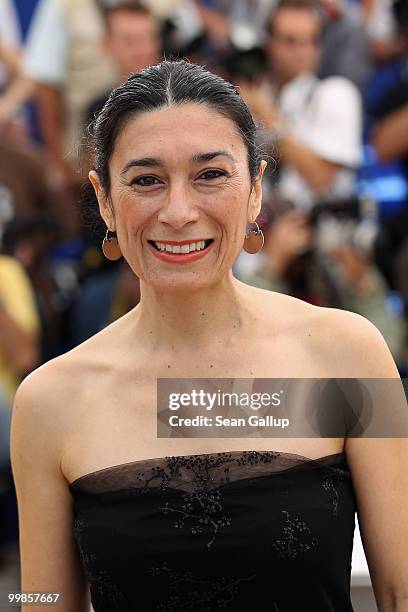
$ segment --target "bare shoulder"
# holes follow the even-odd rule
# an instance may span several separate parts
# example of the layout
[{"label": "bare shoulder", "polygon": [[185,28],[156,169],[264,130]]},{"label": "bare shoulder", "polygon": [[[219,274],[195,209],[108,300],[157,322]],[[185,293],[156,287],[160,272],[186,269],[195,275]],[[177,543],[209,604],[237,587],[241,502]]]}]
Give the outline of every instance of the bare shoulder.
[{"label": "bare shoulder", "polygon": [[[72,361],[65,356],[60,356],[42,365],[26,377],[19,386],[15,395],[12,410],[10,439],[11,465],[18,492],[32,487],[32,483],[49,480],[63,484],[63,475],[61,471],[61,453],[67,434],[76,425],[72,407],[76,405],[75,388],[71,375],[74,370]],[[25,477],[29,472],[31,476],[29,482]]]},{"label": "bare shoulder", "polygon": [[120,327],[120,319],[105,328],[87,340],[63,354],[48,361],[37,368],[24,379],[18,388],[14,399],[13,410],[13,417],[16,427],[20,422],[26,429],[29,421],[31,431],[40,438],[46,440],[53,439],[57,441],[61,448],[65,436],[75,425],[75,414],[80,411],[82,397],[91,388],[95,388],[94,383],[97,375],[104,375],[111,370],[115,350],[119,350],[115,343],[117,339],[116,329]]},{"label": "bare shoulder", "polygon": [[310,336],[311,346],[315,354],[330,371],[329,376],[346,377],[399,378],[398,370],[389,348],[381,332],[371,321],[359,314],[341,309],[311,306],[305,313]]},{"label": "bare shoulder", "polygon": [[389,348],[381,332],[371,321],[359,314],[349,311],[336,308],[317,306],[295,297],[267,290],[256,288],[254,294],[258,309],[263,311],[262,319],[268,327],[276,327],[270,331],[282,331],[286,343],[289,338],[294,339],[297,353],[307,357],[310,362],[303,367],[310,368],[312,363],[320,376],[390,378],[399,377],[398,370]]}]

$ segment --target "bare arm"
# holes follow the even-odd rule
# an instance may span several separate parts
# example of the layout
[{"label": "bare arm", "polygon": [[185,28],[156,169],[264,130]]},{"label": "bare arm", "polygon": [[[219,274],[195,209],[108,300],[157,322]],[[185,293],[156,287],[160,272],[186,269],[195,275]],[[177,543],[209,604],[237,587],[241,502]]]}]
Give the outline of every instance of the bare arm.
[{"label": "bare arm", "polygon": [[337,172],[341,166],[333,163],[322,158],[315,153],[308,147],[290,136],[285,136],[280,141],[279,147],[282,159],[284,162],[294,167],[302,176],[312,189],[319,191],[328,189],[332,183]]},{"label": "bare arm", "polygon": [[61,88],[43,83],[38,83],[37,96],[41,129],[43,135],[46,148],[55,167],[61,172],[63,177],[69,182],[74,179],[74,172],[69,162],[64,159],[63,142],[63,116],[62,93]]},{"label": "bare arm", "polygon": [[356,496],[359,525],[374,592],[379,612],[408,612],[408,478],[407,473],[408,451],[407,438],[348,438],[346,442],[346,452],[352,475]]},{"label": "bare arm", "polygon": [[19,75],[14,79],[4,95],[0,99],[0,124],[8,121],[13,118],[14,115],[18,113],[22,106],[31,99],[35,93],[36,83],[24,75]]},{"label": "bare arm", "polygon": [[4,63],[7,69],[11,76],[15,75],[19,72],[20,64],[20,55],[18,51],[14,49],[12,49],[7,45],[5,45],[0,39],[0,62]]},{"label": "bare arm", "polygon": [[370,53],[376,63],[380,64],[388,62],[400,57],[405,50],[405,42],[403,37],[399,35],[396,35],[388,40],[380,40],[372,39],[370,43]]},{"label": "bare arm", "polygon": [[[66,419],[61,408],[61,397],[55,389],[64,390],[64,377],[55,362],[48,362],[25,379],[18,389],[13,406],[11,426],[11,456],[12,470],[17,494],[20,538],[21,591],[44,591],[62,594],[61,604],[53,607],[64,612],[88,612],[90,607],[89,593],[73,534],[73,522],[72,499],[67,482],[60,468],[60,451]],[[36,606],[37,612],[49,612],[50,606]],[[28,612],[32,608],[22,605],[22,612]]]},{"label": "bare arm", "polygon": [[[379,612],[408,612],[408,437],[392,438],[347,437],[345,441],[345,450],[350,468],[356,497],[357,511],[361,534],[375,596]],[[395,384],[402,387],[397,368],[384,339],[376,327],[361,316],[353,313],[343,313],[337,330],[338,338],[344,337],[337,343],[336,358],[342,362],[348,358],[347,368],[355,377],[379,379],[396,379]],[[378,407],[385,411],[390,410],[390,406],[385,405]]]},{"label": "bare arm", "polygon": [[62,126],[62,113],[61,92],[58,87],[42,83],[38,85],[37,96],[39,107],[39,114],[42,131],[47,149],[54,159],[62,159],[62,154],[61,134]]},{"label": "bare arm", "polygon": [[382,121],[375,130],[373,137],[373,144],[379,158],[384,161],[392,159],[408,153],[408,104]]}]

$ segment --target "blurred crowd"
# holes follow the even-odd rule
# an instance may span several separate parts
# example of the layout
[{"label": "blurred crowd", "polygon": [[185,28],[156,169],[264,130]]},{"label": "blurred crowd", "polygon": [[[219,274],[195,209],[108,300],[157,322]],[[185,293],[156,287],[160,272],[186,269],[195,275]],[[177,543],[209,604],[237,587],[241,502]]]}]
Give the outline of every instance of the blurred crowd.
[{"label": "blurred crowd", "polygon": [[381,330],[403,377],[408,374],[408,3],[404,0],[26,0],[0,0],[0,552],[17,534],[17,516],[9,459],[10,408],[19,382],[37,366],[77,345],[136,305],[140,297],[138,280],[123,260],[106,261],[100,247],[106,229],[98,218],[80,207],[81,188],[92,163],[87,145],[90,126],[112,89],[130,74],[165,58],[182,57],[206,66],[237,85],[255,117],[259,130],[259,146],[269,163],[264,178],[264,203],[258,222],[265,235],[265,249],[255,255],[240,254],[233,273],[248,284],[292,295],[314,304],[354,311],[371,320]]}]

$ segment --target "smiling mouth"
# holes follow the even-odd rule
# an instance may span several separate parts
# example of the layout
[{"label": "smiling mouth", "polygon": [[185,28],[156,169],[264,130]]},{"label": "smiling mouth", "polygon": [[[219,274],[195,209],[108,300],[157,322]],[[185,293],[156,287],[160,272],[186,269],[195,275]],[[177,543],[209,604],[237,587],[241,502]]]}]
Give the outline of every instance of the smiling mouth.
[{"label": "smiling mouth", "polygon": [[197,252],[203,250],[209,246],[214,240],[212,239],[204,240],[176,245],[158,241],[148,240],[149,243],[157,250],[161,252],[165,252],[175,254],[185,254],[193,252]]}]

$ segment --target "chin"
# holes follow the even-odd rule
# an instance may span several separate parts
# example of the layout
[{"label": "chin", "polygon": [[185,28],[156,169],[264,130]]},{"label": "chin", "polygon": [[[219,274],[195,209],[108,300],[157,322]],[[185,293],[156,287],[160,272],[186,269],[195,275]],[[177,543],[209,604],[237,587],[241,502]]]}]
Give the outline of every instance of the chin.
[{"label": "chin", "polygon": [[194,291],[206,290],[218,282],[213,278],[211,278],[207,275],[190,272],[185,274],[179,273],[172,278],[169,276],[165,278],[158,276],[154,278],[150,277],[145,277],[144,282],[152,288],[163,294],[170,294],[185,293],[187,292],[191,294]]}]

